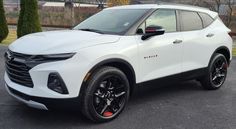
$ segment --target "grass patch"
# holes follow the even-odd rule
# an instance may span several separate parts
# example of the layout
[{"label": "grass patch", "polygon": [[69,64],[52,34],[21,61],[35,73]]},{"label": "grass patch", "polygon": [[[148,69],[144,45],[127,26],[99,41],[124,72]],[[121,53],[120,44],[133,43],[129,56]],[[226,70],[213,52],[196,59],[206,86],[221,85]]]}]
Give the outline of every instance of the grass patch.
[{"label": "grass patch", "polygon": [[233,48],[233,56],[236,56],[236,48]]},{"label": "grass patch", "polygon": [[9,32],[8,37],[4,40],[3,40],[1,44],[0,42],[0,44],[7,45],[11,44],[11,43],[17,39],[17,37],[16,30],[10,29]]}]

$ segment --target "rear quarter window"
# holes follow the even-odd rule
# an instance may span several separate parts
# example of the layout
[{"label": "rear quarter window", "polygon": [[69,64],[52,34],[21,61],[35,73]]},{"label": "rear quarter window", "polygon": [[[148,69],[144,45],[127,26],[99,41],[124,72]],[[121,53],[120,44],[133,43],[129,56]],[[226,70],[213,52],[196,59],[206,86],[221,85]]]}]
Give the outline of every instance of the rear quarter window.
[{"label": "rear quarter window", "polygon": [[204,28],[210,25],[214,20],[212,17],[207,14],[203,13],[199,13],[200,17],[201,17],[203,22]]}]

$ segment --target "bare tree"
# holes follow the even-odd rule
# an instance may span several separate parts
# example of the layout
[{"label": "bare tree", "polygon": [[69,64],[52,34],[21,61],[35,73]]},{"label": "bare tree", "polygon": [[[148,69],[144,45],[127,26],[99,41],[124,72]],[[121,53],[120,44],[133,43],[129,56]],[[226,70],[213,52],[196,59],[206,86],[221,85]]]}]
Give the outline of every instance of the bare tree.
[{"label": "bare tree", "polygon": [[235,5],[235,1],[233,0],[227,0],[228,12],[228,14],[226,24],[228,27],[231,25],[233,14],[232,15],[233,11],[233,6]]},{"label": "bare tree", "polygon": [[[235,6],[236,2],[235,4],[235,0],[214,0],[216,5],[216,11],[219,13],[221,13],[222,17],[221,17],[223,21],[226,25],[227,27],[231,27],[230,26],[232,22],[233,12],[233,6]],[[220,12],[220,8],[222,7],[222,12]]]},{"label": "bare tree", "polygon": [[220,7],[222,2],[222,0],[214,0],[216,4],[216,11],[219,12],[220,11]]},{"label": "bare tree", "polygon": [[[192,4],[198,6],[209,8],[211,10],[218,12],[219,10],[217,5],[217,8],[215,8],[214,0],[210,0],[212,1],[206,0],[193,0]],[[215,0],[216,1],[221,1],[219,0]],[[220,9],[220,6],[219,7]]]},{"label": "bare tree", "polygon": [[[221,17],[223,21],[226,25],[227,26],[229,27],[230,26],[232,22],[233,12],[233,6],[235,6],[235,0],[193,0],[192,4],[195,5],[203,7],[206,7],[221,14],[222,15]],[[222,7],[222,11],[221,9]]]}]

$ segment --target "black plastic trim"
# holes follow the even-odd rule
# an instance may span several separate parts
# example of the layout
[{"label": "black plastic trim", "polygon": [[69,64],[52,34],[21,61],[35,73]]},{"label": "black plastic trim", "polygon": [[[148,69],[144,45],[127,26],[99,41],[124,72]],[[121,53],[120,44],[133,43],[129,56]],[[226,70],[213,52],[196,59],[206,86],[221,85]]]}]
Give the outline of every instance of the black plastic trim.
[{"label": "black plastic trim", "polygon": [[[45,105],[49,110],[52,109],[63,109],[67,108],[69,109],[73,108],[78,109],[80,106],[81,105],[79,97],[64,99],[54,99],[50,98],[38,97],[27,95],[23,93],[11,88],[8,86],[7,86],[10,92],[15,95],[27,101],[31,100]],[[149,81],[136,84],[137,86],[146,85],[151,85],[155,83],[158,84],[162,84],[166,85],[167,84],[171,84],[187,80],[195,79],[196,78],[201,77],[206,74],[208,68],[200,68],[202,69],[198,69],[191,71],[185,72],[178,74],[173,75],[157,79],[151,80]],[[102,64],[100,65],[105,64],[104,62],[108,62],[106,61],[105,61],[100,63]]]},{"label": "black plastic trim", "polygon": [[136,35],[137,34],[137,30],[142,23],[150,16],[157,10],[155,9],[151,9],[141,17],[135,24],[131,27],[130,28],[125,34],[126,35]]},{"label": "black plastic trim", "polygon": [[[130,95],[132,95],[133,92],[136,84],[136,75],[134,70],[131,64],[128,62],[122,59],[118,58],[110,58],[112,59],[107,59],[102,61],[91,68],[88,73],[92,73],[96,70],[103,66],[109,65],[110,66],[114,66],[110,64],[116,64],[120,63],[123,64],[128,67],[128,69],[132,72],[130,73],[132,77],[133,78],[129,79],[130,87],[130,91],[131,91]],[[79,95],[82,95],[82,92],[86,86],[87,82],[86,84],[87,80],[85,78],[87,77],[84,77],[84,80],[81,87]],[[126,75],[128,74],[126,73],[125,73]],[[129,76],[126,77],[129,78]]]},{"label": "black plastic trim", "polygon": [[[177,29],[178,30],[174,32],[188,32],[189,31],[182,31],[181,28],[181,17],[180,12],[183,11],[195,12],[199,15],[198,13],[203,13],[208,15],[213,19],[215,20],[209,25],[205,27],[204,26],[203,24],[202,29],[194,30],[189,30],[191,31],[195,31],[202,30],[206,28],[212,24],[216,19],[213,18],[208,14],[204,12],[198,11],[187,10],[183,9],[167,8],[158,8],[156,9],[149,9],[151,10],[147,12],[149,13],[146,13],[143,17],[142,16],[138,22],[137,20],[137,23],[132,26],[125,34],[126,35],[136,35],[137,30],[142,23],[148,18],[156,11],[162,9],[171,10],[175,10],[176,12]],[[200,16],[199,16],[201,20],[202,20]],[[169,33],[173,33],[173,32],[169,32]]]},{"label": "black plastic trim", "polygon": [[228,60],[226,56],[226,58],[229,66],[231,61],[230,62],[230,58],[231,57],[229,49],[225,46],[220,46],[222,47],[218,47],[213,53],[210,59],[208,65],[209,63],[208,67],[210,64],[210,62],[214,56],[215,53],[216,55],[217,51],[222,50],[226,50],[229,55],[230,56],[229,58]]},{"label": "black plastic trim", "polygon": [[[198,14],[200,17],[202,21],[203,25],[203,29],[204,29],[211,25],[216,19],[212,18],[209,14],[201,12],[198,12]],[[209,16],[212,20],[212,21],[209,25],[205,26],[203,17],[199,14],[205,14]]]},{"label": "black plastic trim", "polygon": [[151,80],[149,81],[143,82],[136,84],[139,86],[148,85],[157,84],[166,85],[176,83],[183,81],[185,81],[199,78],[203,76],[207,73],[208,67],[204,68],[202,68],[194,70],[181,73],[177,74],[164,77],[156,79]]},{"label": "black plastic trim", "polygon": [[50,98],[40,97],[31,96],[18,91],[8,86],[7,87],[12,94],[24,100],[29,101],[34,101],[45,105],[49,110],[54,109],[78,109],[80,105],[80,102],[78,97],[73,98],[59,99]]},{"label": "black plastic trim", "polygon": [[[5,54],[5,59],[7,59],[6,56],[7,54],[6,53],[10,53],[13,57],[13,58],[17,59],[18,62],[22,63],[31,68],[32,68],[40,64],[51,62],[61,61],[69,59],[73,57],[76,53],[67,53],[53,54],[37,55],[33,55],[25,54],[14,52],[9,49],[7,51]],[[67,57],[63,57],[63,55],[68,55]]]},{"label": "black plastic trim", "polygon": [[183,29],[181,25],[180,32],[185,32],[198,31],[205,29],[204,28],[203,24],[202,19],[198,13],[200,12],[188,10],[184,10],[178,9],[179,14],[178,12],[179,16],[179,20],[181,21],[179,21],[182,26],[182,22],[184,22],[182,20],[182,16],[181,12],[192,12],[197,14],[200,19],[202,24],[202,28],[198,29],[190,30],[183,30]]},{"label": "black plastic trim", "polygon": [[[51,90],[60,94],[69,94],[68,90],[63,79],[62,78],[59,73],[55,72],[51,73],[48,75],[48,80],[47,87]],[[61,87],[63,91],[62,93],[58,92],[53,89],[51,88],[53,87],[49,87],[49,82],[50,84],[49,80],[50,82],[50,78],[52,75],[56,75],[56,77],[60,80],[61,86]]]},{"label": "black plastic trim", "polygon": [[131,64],[124,60],[119,58],[112,58],[110,59],[109,59],[102,61],[93,67],[89,72],[89,73],[94,71],[105,64],[114,63],[122,63],[129,67],[129,68],[132,72],[133,78],[136,83],[136,75],[134,70]]}]

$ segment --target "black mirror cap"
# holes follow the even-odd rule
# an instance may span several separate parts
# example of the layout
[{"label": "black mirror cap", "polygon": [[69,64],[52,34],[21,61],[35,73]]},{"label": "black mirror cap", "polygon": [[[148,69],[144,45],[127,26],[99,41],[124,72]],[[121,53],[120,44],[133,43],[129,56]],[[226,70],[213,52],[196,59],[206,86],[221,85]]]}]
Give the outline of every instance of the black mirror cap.
[{"label": "black mirror cap", "polygon": [[159,35],[163,35],[165,33],[165,29],[164,31],[163,27],[159,26],[149,26],[145,29],[145,33],[142,37],[142,40],[145,40],[151,37]]},{"label": "black mirror cap", "polygon": [[162,26],[155,26],[151,25],[153,26],[149,26],[145,28],[145,32],[146,34],[149,33],[156,33],[160,31],[163,31],[164,30]]}]

